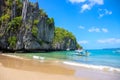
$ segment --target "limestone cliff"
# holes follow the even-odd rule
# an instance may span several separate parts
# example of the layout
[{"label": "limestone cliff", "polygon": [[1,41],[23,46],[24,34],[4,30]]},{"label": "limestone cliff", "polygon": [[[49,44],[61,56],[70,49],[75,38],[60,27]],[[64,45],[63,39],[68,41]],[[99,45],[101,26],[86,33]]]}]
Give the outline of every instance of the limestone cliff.
[{"label": "limestone cliff", "polygon": [[18,50],[23,51],[28,51],[45,50],[64,50],[68,48],[72,49],[76,49],[76,39],[73,40],[72,38],[68,37],[62,38],[64,39],[60,42],[58,39],[57,41],[55,40],[56,36],[54,24],[54,20],[53,18],[49,18],[47,14],[41,9],[39,9],[39,7],[38,2],[34,3],[29,2],[29,0],[0,0],[0,49],[3,50],[9,50],[14,51]]},{"label": "limestone cliff", "polygon": [[4,0],[0,0],[0,17],[4,11],[4,9],[5,5]]},{"label": "limestone cliff", "polygon": [[80,46],[76,46],[79,44],[77,44],[75,36],[70,32],[62,28],[58,27],[56,27],[55,30],[55,35],[53,41],[52,46],[54,50],[66,50],[67,49],[74,50]]}]

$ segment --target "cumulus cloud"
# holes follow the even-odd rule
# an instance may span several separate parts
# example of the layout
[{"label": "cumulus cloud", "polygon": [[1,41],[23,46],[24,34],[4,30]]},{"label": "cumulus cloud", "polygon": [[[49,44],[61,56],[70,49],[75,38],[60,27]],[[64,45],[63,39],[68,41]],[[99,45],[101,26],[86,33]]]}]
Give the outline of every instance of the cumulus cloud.
[{"label": "cumulus cloud", "polygon": [[108,29],[104,28],[102,28],[102,31],[106,33],[108,32]]},{"label": "cumulus cloud", "polygon": [[81,11],[80,11],[82,14],[85,10],[89,10],[95,5],[103,5],[104,3],[104,1],[102,0],[88,0],[87,4],[83,4],[81,7]]},{"label": "cumulus cloud", "polygon": [[90,4],[95,5],[95,4],[102,5],[104,4],[104,1],[102,0],[89,0]]},{"label": "cumulus cloud", "polygon": [[107,44],[116,44],[120,43],[120,38],[107,38],[109,39],[105,39],[97,40],[98,43]]},{"label": "cumulus cloud", "polygon": [[88,30],[90,32],[100,32],[100,29],[99,28],[95,28],[93,27]]},{"label": "cumulus cloud", "polygon": [[91,6],[87,4],[83,4],[85,5],[82,5],[81,9],[81,13],[85,11],[86,10],[90,10],[91,8]]},{"label": "cumulus cloud", "polygon": [[85,0],[69,0],[69,2],[74,3],[81,3],[87,1]]},{"label": "cumulus cloud", "polygon": [[79,26],[79,29],[85,29],[85,27],[83,26]]},{"label": "cumulus cloud", "polygon": [[93,6],[98,5],[103,5],[104,4],[104,0],[68,0],[69,2],[73,4],[76,3],[81,5],[82,2],[81,11],[80,12],[82,13],[87,10],[91,10]]},{"label": "cumulus cloud", "polygon": [[100,18],[106,15],[111,15],[112,13],[112,11],[105,9],[98,9],[98,13]]},{"label": "cumulus cloud", "polygon": [[108,29],[106,28],[97,28],[93,27],[89,29],[88,28],[88,32],[102,32],[107,33],[108,31]]},{"label": "cumulus cloud", "polygon": [[81,44],[87,44],[89,42],[86,40],[82,40],[77,43]]}]

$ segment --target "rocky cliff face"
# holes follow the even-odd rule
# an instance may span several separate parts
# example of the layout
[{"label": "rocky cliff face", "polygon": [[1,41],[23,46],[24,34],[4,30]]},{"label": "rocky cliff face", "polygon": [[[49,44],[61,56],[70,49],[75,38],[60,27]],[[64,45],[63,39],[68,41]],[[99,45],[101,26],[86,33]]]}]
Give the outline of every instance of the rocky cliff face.
[{"label": "rocky cliff face", "polygon": [[[69,38],[64,39],[62,42],[54,42],[55,32],[54,22],[53,18],[49,18],[47,14],[41,9],[39,9],[39,7],[38,3],[34,3],[34,4],[29,2],[29,0],[22,0],[22,3],[20,0],[16,0],[12,1],[13,0],[9,0],[3,1],[5,0],[0,0],[0,48],[6,50],[10,50],[14,51],[16,50],[20,50],[24,51],[25,50],[29,51],[38,50],[64,50],[68,48],[68,47],[71,49],[75,49],[76,47],[76,42]],[[7,10],[4,13],[3,8]]]},{"label": "rocky cliff face", "polygon": [[[76,39],[74,35],[70,32],[62,28],[56,27],[55,30],[55,34],[54,32],[55,35],[53,40],[52,47],[54,50],[65,50],[69,49],[70,50],[74,50],[78,48],[79,47],[80,47],[76,41]],[[77,45],[78,45],[78,46],[77,47]]]},{"label": "rocky cliff face", "polygon": [[0,16],[1,16],[4,10],[5,5],[4,0],[0,0]]},{"label": "rocky cliff face", "polygon": [[65,39],[61,42],[57,42],[52,45],[54,46],[52,46],[54,50],[67,50],[67,49],[71,50],[75,50],[77,48],[76,43],[77,45],[76,41],[72,40],[69,38],[70,39]]}]

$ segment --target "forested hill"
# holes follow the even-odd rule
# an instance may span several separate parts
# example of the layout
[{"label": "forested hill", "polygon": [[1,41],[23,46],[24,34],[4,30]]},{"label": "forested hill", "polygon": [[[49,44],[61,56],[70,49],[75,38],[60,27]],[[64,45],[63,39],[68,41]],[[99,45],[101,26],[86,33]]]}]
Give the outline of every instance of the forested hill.
[{"label": "forested hill", "polygon": [[37,51],[45,50],[43,51],[58,50],[64,50],[68,49],[68,48],[72,50],[76,49],[80,47],[81,48],[77,43],[75,36],[70,32],[61,28],[55,28],[54,21],[54,19],[53,18],[49,18],[47,14],[45,13],[43,9],[39,9],[39,7],[38,2],[34,3],[29,2],[29,0],[0,0],[0,49],[4,51],[8,50],[9,51]]}]

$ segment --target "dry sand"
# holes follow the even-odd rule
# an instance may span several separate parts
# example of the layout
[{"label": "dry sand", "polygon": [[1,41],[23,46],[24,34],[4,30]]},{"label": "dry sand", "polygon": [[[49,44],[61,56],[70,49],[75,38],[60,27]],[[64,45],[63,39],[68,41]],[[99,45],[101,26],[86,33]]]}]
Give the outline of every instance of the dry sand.
[{"label": "dry sand", "polygon": [[3,67],[0,67],[0,80],[86,80],[84,79],[76,78],[76,77],[68,75],[64,75],[52,74],[37,72],[27,71],[12,69]]},{"label": "dry sand", "polygon": [[52,61],[46,61],[41,63],[41,62],[33,60],[25,60],[20,58],[10,57],[4,55],[0,55],[0,80],[87,80],[86,78],[78,77],[74,76],[74,72],[75,72],[73,69],[64,67],[63,65]]}]

